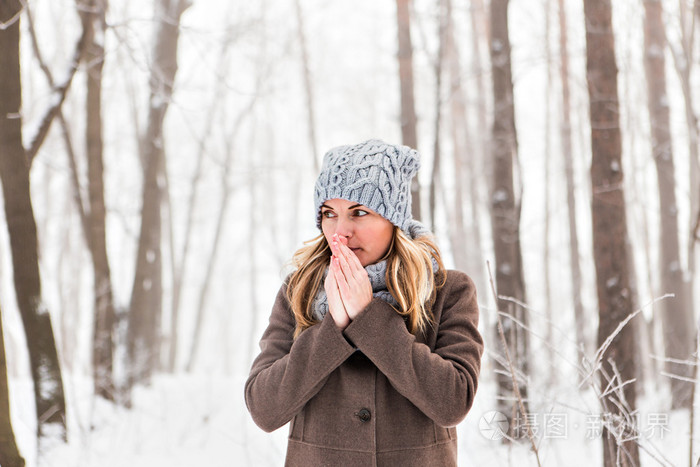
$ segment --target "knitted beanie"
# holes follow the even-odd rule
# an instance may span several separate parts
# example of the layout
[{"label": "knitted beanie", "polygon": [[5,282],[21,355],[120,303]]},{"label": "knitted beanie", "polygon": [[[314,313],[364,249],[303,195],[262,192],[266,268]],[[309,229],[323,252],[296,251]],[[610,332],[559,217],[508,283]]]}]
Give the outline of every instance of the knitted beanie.
[{"label": "knitted beanie", "polygon": [[403,230],[408,231],[412,220],[411,207],[411,180],[420,167],[420,156],[417,151],[406,146],[389,144],[379,140],[369,140],[356,145],[339,146],[328,151],[324,157],[322,168],[315,185],[315,204],[317,216],[317,227],[321,230],[321,207],[324,202],[330,199],[340,198],[367,206]]}]

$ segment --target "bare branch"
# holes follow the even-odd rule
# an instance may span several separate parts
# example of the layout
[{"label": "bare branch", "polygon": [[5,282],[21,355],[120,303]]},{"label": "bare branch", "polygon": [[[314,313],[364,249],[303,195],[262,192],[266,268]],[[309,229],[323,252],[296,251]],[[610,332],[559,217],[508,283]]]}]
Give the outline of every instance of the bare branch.
[{"label": "bare branch", "polygon": [[695,378],[690,378],[683,376],[663,371],[661,371],[659,375],[667,377],[669,378],[687,382],[691,383],[695,383],[696,382]]},{"label": "bare branch", "polygon": [[[599,397],[604,397],[608,396],[612,394],[623,394],[623,388],[628,385],[636,382],[638,380],[634,379],[625,381],[621,381],[620,376],[616,370],[616,375],[609,383],[605,391]],[[613,385],[616,381],[620,382],[614,385]],[[629,411],[629,406],[625,408]],[[626,406],[626,402],[624,405]]]},{"label": "bare branch", "polygon": [[0,31],[4,31],[5,30],[14,24],[18,21],[26,6],[23,1],[22,8],[12,17],[7,21],[5,22],[1,22],[0,20]]},{"label": "bare branch", "polygon": [[[69,65],[68,73],[63,82],[57,85],[52,84],[54,97],[51,104],[43,117],[36,133],[32,139],[29,147],[26,151],[28,163],[30,167],[33,160],[48,134],[51,124],[56,116],[58,115],[77,70],[83,54],[88,43],[88,30],[84,27],[79,39],[76,44],[74,53]],[[37,41],[33,36],[33,44]],[[35,48],[35,54],[39,49]],[[42,61],[37,53],[37,57]],[[46,74],[48,69],[44,70]],[[42,68],[46,67],[45,63]]]},{"label": "bare branch", "polygon": [[[497,363],[504,368],[508,368],[508,363],[503,356],[496,352],[492,350],[486,349],[486,352],[489,358],[493,360]],[[527,377],[523,372],[516,368],[514,377],[515,376],[517,380],[523,384],[527,384]],[[512,375],[508,371],[497,368],[493,368],[494,373],[499,374],[510,376]],[[496,395],[496,397],[504,400],[509,398]]]},{"label": "bare branch", "polygon": [[[89,245],[90,240],[87,215],[82,198],[80,195],[81,191],[75,154],[67,123],[59,107],[56,115],[60,123],[71,169],[71,181],[73,185],[74,195],[75,200],[81,221],[86,242]],[[32,49],[38,62],[40,68],[44,74],[50,87],[54,88],[54,78],[43,57],[39,48],[31,9],[27,8],[26,13],[27,20]]]},{"label": "bare branch", "polygon": [[44,73],[47,79],[47,81],[50,87],[54,87],[54,83],[53,76],[51,72],[46,64],[44,59],[38,46],[38,42],[35,30],[33,17],[31,9],[27,8],[26,13],[29,35],[30,33],[31,43],[32,49],[38,62],[40,68]]}]

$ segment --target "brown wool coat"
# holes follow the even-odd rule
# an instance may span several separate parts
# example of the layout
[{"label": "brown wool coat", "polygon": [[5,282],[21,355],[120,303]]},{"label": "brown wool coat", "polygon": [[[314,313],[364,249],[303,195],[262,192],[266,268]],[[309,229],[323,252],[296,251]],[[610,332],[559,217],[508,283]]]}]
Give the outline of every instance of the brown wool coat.
[{"label": "brown wool coat", "polygon": [[246,404],[255,422],[264,430],[270,432],[291,421],[286,461],[286,466],[402,466],[441,467],[457,465],[457,447],[455,426],[465,417],[473,402],[477,386],[483,342],[478,330],[478,308],[474,284],[466,274],[448,270],[446,284],[439,291],[432,311],[438,327],[416,337],[409,333],[402,317],[386,302],[375,298],[362,313],[343,330],[338,328],[328,312],[322,322],[309,328],[294,341],[295,321],[283,286],[279,292],[271,314],[269,324],[260,342],[261,352],[254,362],[245,387]]}]

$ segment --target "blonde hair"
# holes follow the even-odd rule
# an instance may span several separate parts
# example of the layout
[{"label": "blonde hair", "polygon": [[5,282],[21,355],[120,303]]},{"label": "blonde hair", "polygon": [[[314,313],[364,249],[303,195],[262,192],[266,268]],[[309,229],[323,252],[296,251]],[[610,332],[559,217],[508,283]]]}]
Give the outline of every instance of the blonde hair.
[{"label": "blonde hair", "polygon": [[[425,331],[432,322],[431,308],[437,291],[445,282],[445,271],[438,248],[431,236],[422,236],[412,239],[396,226],[387,254],[382,259],[387,261],[386,274],[387,289],[398,303],[396,311],[406,319],[409,331],[414,334]],[[287,286],[287,295],[296,321],[295,338],[306,329],[319,322],[314,315],[313,302],[323,284],[324,274],[330,259],[330,248],[322,234],[308,242],[293,255],[292,263],[296,270],[291,274]],[[433,270],[433,260],[437,265],[437,271]]]}]

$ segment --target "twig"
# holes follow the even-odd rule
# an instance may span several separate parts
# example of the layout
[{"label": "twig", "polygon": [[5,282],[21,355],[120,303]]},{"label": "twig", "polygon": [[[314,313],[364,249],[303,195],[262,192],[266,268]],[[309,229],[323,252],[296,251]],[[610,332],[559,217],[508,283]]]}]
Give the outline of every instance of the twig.
[{"label": "twig", "polygon": [[[604,443],[611,453],[615,452],[617,457],[616,465],[620,465],[621,456],[626,455],[628,462],[632,460],[630,454],[625,445],[628,442],[635,442],[639,447],[639,434],[637,428],[634,423],[634,419],[622,388],[631,381],[624,382],[613,387],[615,381],[622,381],[621,376],[614,361],[608,358],[608,363],[613,372],[612,378],[602,366],[600,370],[603,377],[608,383],[604,392],[598,391],[598,397],[604,412],[607,417],[602,418],[604,428],[614,436],[615,442],[619,449],[613,451],[610,443]],[[608,405],[608,401],[617,408],[617,412],[613,412]],[[632,435],[629,437],[625,437],[626,431]],[[595,384],[591,383],[593,388],[596,388]],[[627,461],[622,465],[628,465]],[[617,427],[615,424],[616,420],[618,423]],[[612,387],[610,391],[607,390]]]},{"label": "twig", "polygon": [[607,338],[603,344],[597,349],[593,363],[585,359],[582,363],[589,366],[589,371],[584,376],[579,384],[579,388],[583,386],[589,378],[591,378],[595,372],[599,370],[601,365],[602,356],[610,345],[612,341],[627,323],[638,314],[642,312],[643,309],[661,300],[674,297],[674,294],[667,294],[653,299],[645,305],[628,315]]},{"label": "twig", "polygon": [[[609,347],[616,336],[619,334],[629,321],[642,312],[644,307],[641,307],[627,316],[624,320],[620,322],[616,328],[606,339],[596,352],[594,361],[595,361],[594,369],[599,365],[603,355]],[[652,300],[647,306],[666,298],[673,298],[675,294],[666,294]],[[590,377],[591,375],[586,376]]]},{"label": "twig", "polygon": [[[623,388],[628,385],[636,382],[636,379],[633,379],[622,382],[616,373],[616,377],[611,380],[605,390],[599,397],[605,397],[609,395],[609,394],[613,394],[619,391]],[[612,383],[617,379],[621,381],[618,385],[612,387]],[[609,361],[609,363],[613,363]]]},{"label": "twig", "polygon": [[[580,371],[579,367],[575,363],[568,360],[558,349],[553,343],[548,341],[547,339],[536,332],[515,317],[505,312],[498,311],[497,314],[513,322],[529,334],[539,338],[546,348],[550,350],[555,354],[559,356],[562,360],[570,365],[577,370]],[[568,340],[564,334],[564,338],[566,339],[574,345],[578,347],[578,344],[569,339]],[[504,296],[499,296],[500,299],[508,300],[510,299]],[[560,331],[555,325],[553,329]],[[517,304],[515,299],[510,300]]]},{"label": "twig", "polygon": [[[623,388],[629,384],[637,381],[634,378],[626,381],[622,381],[622,376],[618,368],[616,363],[612,359],[608,359],[608,363],[612,369],[614,374],[613,381],[616,380],[620,382],[613,390],[619,395],[620,406],[614,399],[613,401],[618,407],[621,413],[623,413],[626,415],[631,413],[632,411],[627,401],[624,393]],[[633,427],[636,432],[636,427],[633,426]],[[603,394],[604,398],[607,394]],[[632,418],[634,415],[632,413]]]},{"label": "twig", "polygon": [[[500,313],[496,313],[498,332],[511,375],[514,392],[518,402],[518,406],[526,427],[529,440],[537,461],[538,466],[541,467],[538,450],[534,439],[534,435],[528,419],[519,387],[514,366],[510,355],[508,346],[503,329]],[[490,266],[490,262],[487,261],[487,268],[489,276],[489,280],[491,288],[496,304],[498,304],[498,298]]]},{"label": "twig", "polygon": [[636,316],[641,313],[642,309],[638,309],[627,316],[624,320],[620,322],[616,328],[606,339],[596,352],[594,360],[597,362],[601,360],[603,355],[607,350],[616,336],[618,335],[629,321]]},{"label": "twig", "polygon": [[660,362],[667,363],[672,363],[689,366],[697,366],[698,364],[697,359],[697,355],[694,355],[692,360],[686,360],[678,359],[667,357],[660,357],[656,355],[650,355],[650,359],[651,358]]},{"label": "twig", "polygon": [[[613,362],[610,363],[613,373],[609,374],[602,365],[602,356],[614,338],[634,316],[654,303],[673,296],[668,294],[652,300],[630,315],[615,330],[596,353],[596,357],[593,362],[584,356],[580,366],[575,367],[584,377],[579,386],[589,385],[596,394],[601,405],[603,414],[603,425],[614,436],[617,443],[621,448],[618,452],[619,462],[623,462],[623,456],[629,460],[629,452],[625,446],[625,442],[634,442],[660,465],[669,466],[674,465],[652,444],[639,443],[639,432],[630,414],[631,410],[624,396],[624,388],[636,380],[622,381],[619,372]],[[545,340],[523,323],[507,313],[497,312],[498,318],[507,318],[522,328],[530,334],[537,337],[547,344]],[[524,303],[514,298],[505,296],[497,296],[498,299],[512,302],[528,310],[534,311]],[[492,353],[495,361],[505,368],[509,366],[510,360],[506,352],[506,358]],[[601,389],[599,380],[591,377],[599,372],[603,376],[602,380],[607,381],[605,387]],[[697,364],[692,361],[678,361],[682,363],[697,369]],[[517,370],[511,366],[510,375],[518,375]],[[498,400],[514,401],[518,398],[506,398],[502,397]],[[508,374],[508,371],[496,370],[500,374]],[[613,406],[617,409],[617,413],[612,412]],[[528,417],[524,416],[525,423]]]}]

